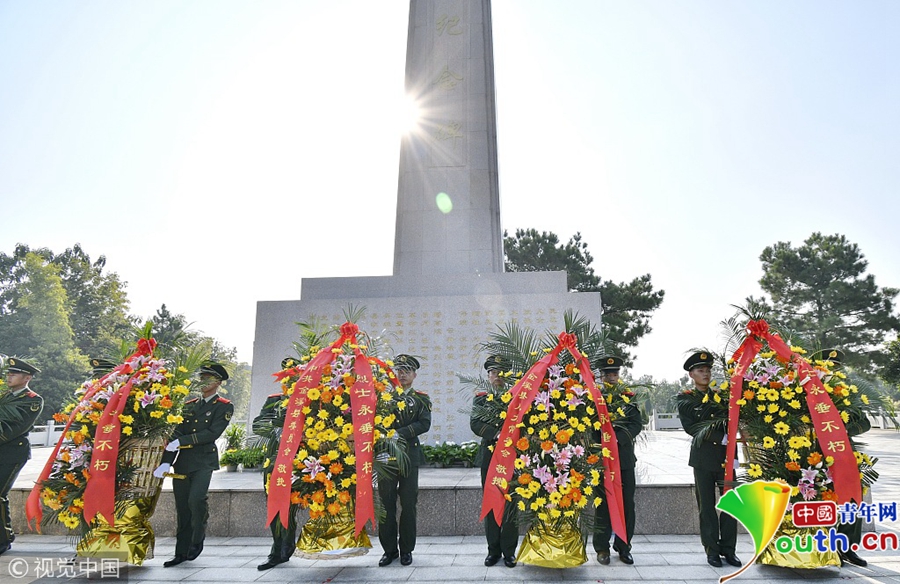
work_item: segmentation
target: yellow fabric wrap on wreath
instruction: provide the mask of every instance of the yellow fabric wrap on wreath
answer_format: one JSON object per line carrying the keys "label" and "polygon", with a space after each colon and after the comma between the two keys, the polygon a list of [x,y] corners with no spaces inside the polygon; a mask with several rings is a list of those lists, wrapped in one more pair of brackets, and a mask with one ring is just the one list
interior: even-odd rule
{"label": "yellow fabric wrap on wreath", "polygon": [[371,543],[365,529],[361,530],[358,536],[354,534],[355,530],[355,518],[353,512],[346,511],[335,517],[325,516],[307,521],[304,525],[296,546],[297,550],[294,555],[308,559],[337,559],[365,555],[371,547]]}
{"label": "yellow fabric wrap on wreath", "polygon": [[[811,569],[827,566],[840,566],[840,558],[836,551],[818,552],[812,535],[820,528],[799,528],[794,526],[791,513],[786,513],[779,528],[770,543],[759,557],[758,563],[762,564],[793,568]],[[780,536],[790,537],[795,542],[793,550],[788,553],[781,553],[776,550],[775,543]],[[800,536],[800,545],[797,545],[796,536]]]}
{"label": "yellow fabric wrap on wreath", "polygon": [[586,542],[577,526],[566,520],[550,526],[545,526],[538,522],[527,530],[517,556],[517,561],[527,564],[552,568],[565,568],[576,567],[585,563],[587,559],[585,550]]}

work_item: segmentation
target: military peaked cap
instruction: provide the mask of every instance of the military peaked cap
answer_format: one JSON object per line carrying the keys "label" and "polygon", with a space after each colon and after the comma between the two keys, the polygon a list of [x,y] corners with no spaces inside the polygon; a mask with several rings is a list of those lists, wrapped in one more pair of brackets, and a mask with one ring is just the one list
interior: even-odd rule
{"label": "military peaked cap", "polygon": [[685,362],[683,366],[685,371],[689,371],[696,367],[703,366],[712,366],[714,362],[714,357],[712,353],[707,351],[698,351],[690,356]]}
{"label": "military peaked cap", "polygon": [[623,366],[624,362],[622,358],[614,356],[606,356],[600,358],[593,364],[595,369],[598,369],[602,371],[618,371]]}
{"label": "military peaked cap", "polygon": [[97,358],[93,358],[89,361],[92,368],[92,376],[98,377],[113,370],[117,364],[108,360]]}
{"label": "military peaked cap", "polygon": [[40,373],[40,369],[16,357],[10,357],[7,361],[8,366],[6,371],[10,372],[25,373],[30,375],[34,375]]}
{"label": "military peaked cap", "polygon": [[499,355],[490,355],[484,363],[484,369],[488,371],[507,371],[511,369],[511,363],[506,359]]}
{"label": "military peaked cap", "polygon": [[408,369],[414,371],[418,370],[420,367],[420,363],[415,357],[404,354],[399,354],[394,360],[394,369]]}
{"label": "military peaked cap", "polygon": [[229,376],[225,368],[221,364],[212,362],[205,363],[207,364],[202,365],[199,371],[202,374],[207,373],[215,376],[222,380],[227,380]]}

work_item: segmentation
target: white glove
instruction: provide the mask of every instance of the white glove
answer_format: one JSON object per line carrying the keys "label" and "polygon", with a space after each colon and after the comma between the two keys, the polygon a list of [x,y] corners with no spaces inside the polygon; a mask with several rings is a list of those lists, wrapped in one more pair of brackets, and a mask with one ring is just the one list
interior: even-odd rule
{"label": "white glove", "polygon": [[153,471],[153,476],[157,478],[163,478],[164,474],[170,471],[171,467],[171,463],[162,463]]}
{"label": "white glove", "polygon": [[727,445],[728,443],[728,437],[729,436],[725,435],[722,440],[721,443],[723,445]]}
{"label": "white glove", "polygon": [[178,439],[173,439],[165,448],[166,451],[172,452],[176,451],[179,447],[180,443]]}

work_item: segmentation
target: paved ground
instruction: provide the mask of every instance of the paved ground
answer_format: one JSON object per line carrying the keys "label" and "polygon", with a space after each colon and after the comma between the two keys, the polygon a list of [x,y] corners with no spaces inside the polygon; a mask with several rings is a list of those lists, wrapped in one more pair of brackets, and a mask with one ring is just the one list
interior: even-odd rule
{"label": "paved ground", "polygon": [[[598,583],[635,582],[710,583],[733,571],[730,567],[717,569],[707,565],[696,536],[658,536],[635,536],[633,566],[623,565],[614,554],[610,566],[600,566],[591,554],[588,563],[576,568],[558,570],[522,565],[510,569],[500,564],[490,568],[483,567],[485,545],[481,537],[424,537],[418,541],[412,566],[405,567],[396,562],[385,568],[376,567],[380,554],[376,547],[367,556],[327,561],[313,561],[296,558],[265,573],[255,569],[268,553],[270,542],[265,538],[208,538],[204,552],[197,560],[166,569],[161,564],[173,554],[174,538],[161,538],[156,545],[157,558],[145,562],[144,566],[123,568],[117,580],[111,576],[102,579],[96,572],[90,582],[114,581],[134,583],[185,582],[224,583],[243,582],[339,583],[344,582],[412,583],[451,582],[565,582]],[[0,556],[0,581],[4,584],[38,582],[89,582],[84,578],[72,578],[64,573],[57,559],[71,556],[72,545],[63,536],[18,536],[13,550]],[[900,553],[866,553],[870,568],[822,568],[815,570],[794,570],[754,565],[733,581],[746,584],[806,582],[810,580],[847,580],[860,583],[882,582],[900,583]],[[752,546],[748,536],[741,536],[737,555],[750,559]],[[41,557],[49,569],[44,578],[35,578]],[[9,572],[25,568],[24,578],[14,578]]]}
{"label": "paved ground", "polygon": [[[591,553],[588,563],[576,568],[556,570],[520,565],[510,570],[501,564],[487,569],[482,563],[486,550],[482,537],[420,537],[411,567],[403,567],[397,562],[386,568],[377,568],[380,551],[377,546],[366,556],[331,561],[295,559],[264,573],[255,569],[266,557],[271,542],[266,538],[208,538],[204,552],[197,560],[167,569],[161,564],[173,554],[174,538],[157,539],[156,558],[146,561],[143,567],[124,567],[117,578],[100,576],[95,565],[91,582],[113,581],[143,583],[167,581],[217,583],[246,582],[336,583],[343,582],[551,582],[674,582],[678,583],[711,582],[734,571],[730,567],[717,569],[707,565],[697,535],[637,535],[634,542],[635,566],[625,566],[614,555],[611,566],[600,566]],[[63,536],[19,535],[12,550],[0,556],[0,584],[41,582],[88,582],[87,578],[76,576],[74,568],[63,568],[58,560],[71,557],[74,543]],[[794,570],[753,565],[734,581],[739,583],[804,582],[811,580],[847,580],[860,583],[881,582],[900,583],[900,551],[862,553],[870,562],[869,568],[823,568],[815,570]],[[649,433],[640,455],[644,462],[641,482],[671,484],[683,483],[686,455],[683,433]],[[866,451],[879,458],[880,479],[874,490],[873,501],[883,503],[900,502],[900,432],[874,429],[864,436],[868,445]],[[258,488],[259,473],[215,473],[220,488],[242,488],[244,484]],[[428,470],[429,481],[471,481],[472,469]],[[752,542],[747,535],[739,536],[738,555],[746,560],[752,557]],[[41,462],[35,460],[16,486],[26,486],[20,481],[35,479]],[[878,524],[876,532],[900,532],[900,522]]]}

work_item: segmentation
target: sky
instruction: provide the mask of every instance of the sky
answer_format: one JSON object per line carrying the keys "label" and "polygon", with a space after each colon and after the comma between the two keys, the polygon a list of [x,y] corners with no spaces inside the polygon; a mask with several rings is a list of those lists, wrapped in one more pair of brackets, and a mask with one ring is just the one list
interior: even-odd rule
{"label": "sky", "polygon": [[[392,268],[400,137],[406,118],[403,79],[409,5],[407,1],[160,1],[150,2],[0,0],[0,250],[10,254],[18,242],[60,252],[77,243],[126,281],[131,313],[149,318],[162,303],[251,361],[257,300],[299,300],[301,278],[390,275]],[[720,1],[644,2],[493,0],[493,20],[502,227],[553,231],[563,240],[580,231],[601,277],[619,282],[647,273],[666,298],[651,320],[652,332],[637,346],[633,374],[677,379],[688,347],[721,347],[720,325],[748,295],[760,296],[761,251],[780,240],[799,245],[813,232],[841,233],[860,247],[879,286],[899,287],[900,137],[900,2]],[[347,261],[347,238],[367,250],[363,263]]]}

